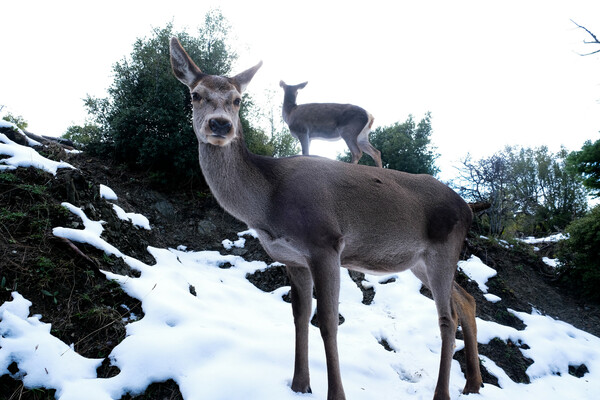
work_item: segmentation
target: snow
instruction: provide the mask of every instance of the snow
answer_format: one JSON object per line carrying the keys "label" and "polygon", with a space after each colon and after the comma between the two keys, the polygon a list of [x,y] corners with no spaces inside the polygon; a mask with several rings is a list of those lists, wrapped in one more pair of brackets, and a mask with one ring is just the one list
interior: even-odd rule
{"label": "snow", "polygon": [[[151,230],[150,223],[148,218],[141,214],[137,213],[128,213],[124,211],[121,207],[113,203],[113,209],[119,219],[131,222],[134,226],[143,228],[147,230]],[[114,191],[109,187],[100,183],[99,188],[101,198],[108,200],[118,200],[118,197]]]}
{"label": "snow", "polygon": [[248,229],[248,230],[241,232],[238,233],[238,235],[239,239],[235,241],[232,241],[228,239],[224,239],[222,242],[223,247],[227,250],[231,250],[233,247],[242,248],[245,246],[246,239],[242,236],[249,236],[254,238],[258,238],[256,231],[252,229]]}
{"label": "snow", "polygon": [[484,298],[490,302],[495,303],[501,301],[501,299],[500,297],[490,293],[485,293],[484,296]]}
{"label": "snow", "polygon": [[542,238],[540,238],[528,237],[524,239],[517,239],[525,243],[531,244],[548,243],[553,243],[567,238],[564,234],[560,233],[546,237]]}
{"label": "snow", "polygon": [[[130,257],[102,238],[102,221],[92,221],[83,209],[69,203],[62,204],[82,220],[83,230],[55,226],[53,234],[90,245],[121,258],[140,275],[133,277],[104,272],[108,279],[115,279],[130,296],[139,300],[144,313],[142,318],[127,321],[127,337],[113,348],[109,361],[121,371],[111,378],[97,378],[96,371],[102,360],[85,358],[77,353],[77,345],[63,343],[51,334],[51,326],[39,315],[30,316],[31,302],[14,291],[11,299],[0,306],[0,375],[9,374],[8,366],[16,362],[20,370],[14,378],[23,380],[26,387],[55,388],[57,400],[86,399],[95,400],[119,399],[124,395],[142,393],[150,383],[174,379],[186,400],[194,399],[325,399],[327,386],[324,350],[318,329],[310,326],[310,358],[312,394],[295,394],[290,389],[293,367],[294,330],[290,305],[281,299],[290,287],[281,288],[269,293],[261,292],[246,279],[246,274],[269,267],[264,263],[213,251],[188,251],[185,243],[175,249],[147,247],[155,262],[151,265]],[[376,295],[371,306],[362,304],[362,294],[345,271],[341,277],[340,313],[346,318],[338,333],[341,368],[347,399],[432,399],[437,377],[440,341],[434,302],[419,293],[420,283],[410,272],[381,277],[366,275],[364,284],[374,288]],[[509,311],[524,322],[525,329],[521,331],[478,318],[478,342],[486,343],[495,338],[529,346],[519,350],[534,361],[527,371],[532,382],[528,384],[515,383],[489,358],[481,356],[483,364],[499,381],[499,387],[487,383],[479,395],[461,395],[465,380],[457,361],[452,362],[450,385],[452,399],[498,400],[503,399],[595,399],[600,391],[600,339],[565,323],[540,314],[534,310],[531,314]],[[459,263],[459,267],[487,293],[486,281],[496,273],[475,256]],[[569,375],[567,367],[585,364],[589,371],[582,379]],[[386,340],[394,351],[387,351],[377,341]],[[252,232],[239,232],[240,239]],[[463,342],[457,341],[457,349],[463,348]],[[228,262],[231,268],[219,268]]]}
{"label": "snow", "polygon": [[42,144],[35,140],[29,137],[19,128],[14,124],[10,122],[4,120],[0,120],[0,127],[7,128],[12,128],[12,129],[17,131],[23,135],[26,139],[28,142],[29,146],[33,147],[34,146],[41,146]]}
{"label": "snow", "polygon": [[11,140],[5,135],[0,132],[0,154],[7,155],[11,158],[0,159],[0,170],[7,169],[15,169],[18,167],[35,167],[46,171],[54,175],[56,174],[58,168],[73,168],[70,164],[63,162],[59,162],[53,161],[41,156],[35,149],[17,144]]}
{"label": "snow", "polygon": [[129,213],[125,212],[122,208],[115,204],[113,204],[113,209],[119,218],[123,220],[130,221],[134,226],[143,228],[147,230],[151,230],[150,224],[148,218],[141,214],[137,213]]}
{"label": "snow", "polygon": [[114,191],[109,187],[105,185],[101,184],[99,185],[100,189],[100,196],[108,200],[118,200],[118,197]]}
{"label": "snow", "polygon": [[548,257],[543,257],[542,260],[545,264],[551,267],[556,268],[560,266],[560,263],[558,259],[552,259]]}
{"label": "snow", "polygon": [[498,274],[495,270],[487,266],[476,256],[472,255],[467,261],[458,261],[458,268],[464,272],[468,277],[476,282],[483,293],[488,293],[488,288],[486,284],[487,280]]}
{"label": "snow", "polygon": [[110,255],[123,256],[123,254],[115,247],[108,243],[103,239],[100,236],[104,229],[102,225],[105,221],[92,221],[87,217],[81,208],[76,207],[69,203],[63,201],[62,206],[81,218],[84,225],[84,230],[70,228],[58,227],[53,228],[53,235],[81,243],[88,243]]}

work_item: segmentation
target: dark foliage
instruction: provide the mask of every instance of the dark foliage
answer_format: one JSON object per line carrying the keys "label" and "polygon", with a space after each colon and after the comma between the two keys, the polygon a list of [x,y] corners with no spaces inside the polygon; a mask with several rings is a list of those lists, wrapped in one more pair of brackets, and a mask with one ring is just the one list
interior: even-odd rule
{"label": "dark foliage", "polygon": [[562,263],[560,270],[560,281],[576,293],[588,300],[600,303],[600,292],[598,289],[600,286],[600,206],[596,206],[590,212],[580,219],[576,220],[567,227],[566,231],[569,237],[562,244],[559,251],[559,257]]}
{"label": "dark foliage", "polygon": [[574,152],[569,155],[568,161],[574,169],[582,178],[583,184],[593,193],[595,197],[600,197],[600,139],[595,142],[586,141],[581,150]]}

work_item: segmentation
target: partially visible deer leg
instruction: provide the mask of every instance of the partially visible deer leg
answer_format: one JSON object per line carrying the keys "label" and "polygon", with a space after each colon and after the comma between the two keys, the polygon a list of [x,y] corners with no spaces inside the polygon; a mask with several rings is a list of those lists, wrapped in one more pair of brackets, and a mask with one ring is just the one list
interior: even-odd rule
{"label": "partially visible deer leg", "polygon": [[465,345],[466,367],[466,383],[463,394],[478,393],[482,384],[482,379],[479,366],[479,360],[477,348],[477,331],[475,315],[476,315],[476,306],[474,298],[455,282],[454,285],[452,295],[453,306],[458,315],[464,338]]}
{"label": "partially visible deer leg", "polygon": [[358,144],[359,148],[366,153],[372,157],[377,167],[383,168],[382,167],[381,152],[371,145],[370,142],[362,140],[363,139],[359,137]]}
{"label": "partially visible deer leg", "polygon": [[312,295],[313,283],[311,274],[309,269],[305,267],[296,267],[288,265],[286,267],[291,283],[291,299],[295,328],[295,353],[294,374],[291,387],[293,391],[303,393],[311,393],[310,382],[308,356],[308,334],[309,324],[312,312]]}
{"label": "partially visible deer leg", "polygon": [[310,138],[308,134],[302,134],[297,136],[300,142],[302,150],[302,154],[305,155],[309,155],[310,142]]}
{"label": "partially visible deer leg", "polygon": [[339,313],[338,309],[340,286],[340,263],[339,254],[336,252],[322,250],[318,252],[314,252],[309,263],[315,284],[317,303],[317,313],[320,331],[324,344],[327,363],[328,391],[327,400],[345,400],[345,395],[342,383],[339,363],[339,359],[337,343],[337,335],[339,320]]}
{"label": "partially visible deer leg", "polygon": [[427,265],[422,264],[416,267],[411,270],[432,292],[438,315],[438,321],[441,339],[441,352],[439,372],[433,399],[436,400],[450,400],[449,389],[450,372],[455,346],[455,338],[457,327],[457,314],[452,307],[452,294],[454,282],[453,278],[456,267],[456,263],[446,257],[444,251],[437,254],[432,254],[426,258]]}
{"label": "partially visible deer leg", "polygon": [[354,164],[357,164],[362,156],[363,153],[359,147],[359,146],[353,139],[355,138],[349,137],[343,137],[351,153],[352,157],[352,161],[350,161]]}
{"label": "partially visible deer leg", "polygon": [[433,400],[450,400],[449,389],[449,384],[451,365],[455,347],[455,336],[457,327],[454,321],[450,305],[450,299],[436,299],[436,307],[438,311],[440,332],[442,341],[440,365],[438,378]]}

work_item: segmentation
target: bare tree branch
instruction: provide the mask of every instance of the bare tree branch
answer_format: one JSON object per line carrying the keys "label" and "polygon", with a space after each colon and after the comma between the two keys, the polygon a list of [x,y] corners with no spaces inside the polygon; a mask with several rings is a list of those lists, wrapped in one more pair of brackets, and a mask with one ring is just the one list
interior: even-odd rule
{"label": "bare tree branch", "polygon": [[[575,21],[571,20],[578,28],[582,29],[588,33],[593,39],[592,41],[588,41],[584,40],[583,43],[586,44],[596,44],[600,45],[600,42],[594,33],[593,33],[585,27],[578,24]],[[600,49],[589,53],[581,54],[579,55],[583,56],[594,55],[592,54],[600,53]]]}

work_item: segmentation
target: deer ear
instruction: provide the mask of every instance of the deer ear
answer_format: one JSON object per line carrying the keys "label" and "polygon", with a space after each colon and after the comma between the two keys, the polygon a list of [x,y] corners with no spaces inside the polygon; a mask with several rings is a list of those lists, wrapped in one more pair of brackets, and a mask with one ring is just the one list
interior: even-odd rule
{"label": "deer ear", "polygon": [[248,69],[233,77],[232,79],[236,84],[239,87],[240,93],[243,93],[255,74],[262,65],[262,60],[256,65]]}
{"label": "deer ear", "polygon": [[170,58],[173,71],[178,80],[179,80],[191,89],[195,84],[198,81],[202,78],[203,74],[200,69],[191,59],[187,53],[183,48],[177,38],[173,37],[170,42]]}
{"label": "deer ear", "polygon": [[287,86],[286,83],[282,80],[280,80],[279,86],[283,88],[286,86]]}
{"label": "deer ear", "polygon": [[298,86],[298,89],[303,89],[308,83],[308,81],[307,81],[305,82],[304,82],[300,84],[296,85]]}

